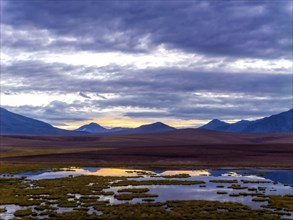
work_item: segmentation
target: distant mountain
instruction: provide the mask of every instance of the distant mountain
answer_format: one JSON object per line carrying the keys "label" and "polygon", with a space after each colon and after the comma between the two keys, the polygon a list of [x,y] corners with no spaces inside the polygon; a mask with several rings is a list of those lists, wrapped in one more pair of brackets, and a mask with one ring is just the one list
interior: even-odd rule
{"label": "distant mountain", "polygon": [[89,124],[81,126],[81,127],[73,131],[66,130],[57,128],[47,123],[11,112],[5,109],[0,107],[0,135],[27,135],[36,136],[65,136],[89,134],[133,134],[154,133],[170,131],[176,130],[176,129],[165,124],[160,122],[155,123],[141,126],[137,128],[128,128],[118,127],[107,129],[103,127],[98,124],[93,122]]}
{"label": "distant mountain", "polygon": [[92,124],[85,125],[77,129],[76,131],[85,131],[94,134],[106,134],[110,135],[115,134],[136,134],[153,133],[164,132],[176,130],[175,128],[167,125],[161,122],[156,122],[156,123],[144,125],[141,126],[136,128],[130,128],[116,127],[109,129],[107,129],[95,123],[90,123]]}
{"label": "distant mountain", "polygon": [[17,114],[11,112],[5,109],[0,107],[0,134],[13,135],[58,135],[56,136],[74,135],[83,134],[79,132],[74,132],[56,128],[49,124],[44,122],[27,117]]}
{"label": "distant mountain", "polygon": [[210,130],[215,130],[220,127],[224,127],[229,126],[229,124],[225,122],[221,121],[217,119],[214,119],[205,125],[200,128],[202,128]]}
{"label": "distant mountain", "polygon": [[227,126],[226,131],[231,132],[239,132],[244,131],[251,122],[247,120],[242,120],[240,121],[239,121],[235,123],[232,124],[228,124],[228,128]]}
{"label": "distant mountain", "polygon": [[90,133],[94,133],[96,134],[108,132],[108,129],[105,128],[96,123],[92,122],[92,123],[85,125],[84,125],[74,131],[81,131]]}
{"label": "distant mountain", "polygon": [[246,127],[245,131],[250,132],[293,132],[293,109],[289,110],[289,111],[267,117],[254,121],[253,121]]}
{"label": "distant mountain", "polygon": [[119,132],[131,130],[131,128],[117,127],[115,127],[108,130],[110,132]]}
{"label": "distant mountain", "polygon": [[132,130],[131,132],[134,133],[153,133],[162,132],[173,131],[177,129],[173,127],[172,127],[161,122],[156,122],[151,124],[143,125]]}
{"label": "distant mountain", "polygon": [[259,133],[265,133],[288,132],[293,132],[293,109],[291,109],[291,110],[274,115],[253,121],[250,121],[244,120],[234,123],[230,124],[216,119],[211,121],[207,124],[201,127],[202,128],[210,130],[222,131],[231,132],[236,132]]}
{"label": "distant mountain", "polygon": [[[96,123],[92,123],[82,126],[74,131],[70,131],[54,127],[47,123],[34,119],[13,113],[5,109],[0,107],[0,134],[9,135],[29,135],[52,136],[69,136],[87,134],[101,134],[105,135],[124,134],[139,134],[156,133],[174,131],[177,129],[161,122],[154,123],[140,126],[136,128],[129,128],[117,127],[109,129],[103,127]],[[289,110],[289,111],[267,117],[253,121],[244,120],[231,124],[215,119],[200,128],[211,130],[230,132],[262,133],[291,132],[293,132],[293,109]]]}

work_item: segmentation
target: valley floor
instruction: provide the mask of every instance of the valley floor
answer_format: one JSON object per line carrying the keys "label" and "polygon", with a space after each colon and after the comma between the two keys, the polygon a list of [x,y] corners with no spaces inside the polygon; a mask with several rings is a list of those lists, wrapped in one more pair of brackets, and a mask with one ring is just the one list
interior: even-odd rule
{"label": "valley floor", "polygon": [[255,135],[248,134],[238,135],[227,133],[213,133],[212,137],[210,133],[198,133],[191,135],[186,134],[184,135],[169,133],[157,135],[136,135],[114,136],[93,136],[71,137],[40,137],[18,136],[0,136],[0,158],[2,163],[50,164],[83,165],[106,166],[114,166],[121,167],[125,166],[164,167],[208,167],[270,167],[293,168],[293,160],[292,133],[286,134],[264,135]]}
{"label": "valley floor", "polygon": [[[20,176],[35,172],[43,176],[44,169],[52,168],[57,169],[71,166],[80,167],[84,166],[97,167],[101,171],[101,167],[108,167],[159,170],[188,170],[192,171],[204,168],[245,168],[252,167],[276,169],[288,169],[285,171],[292,174],[293,162],[292,134],[238,134],[198,131],[190,131],[183,133],[168,133],[152,135],[96,136],[54,137],[0,136],[0,174],[5,174],[0,177],[0,195],[0,219],[26,218],[31,219],[45,218],[50,219],[200,219],[279,219],[285,217],[293,218],[293,196],[291,192],[292,186],[276,181],[258,180],[263,178],[261,169],[255,175],[260,175],[254,182],[246,181],[249,177],[219,176],[205,175],[197,177],[193,177],[183,173],[165,178],[157,174],[138,172],[138,178],[143,177],[143,182],[137,181],[133,177],[111,176],[77,176],[71,175],[61,178],[31,180]],[[194,195],[194,198],[185,197],[177,200],[176,192],[182,195],[183,190],[190,190],[186,195]],[[218,198],[211,201],[205,200],[207,192],[212,192],[212,198]],[[240,202],[243,200],[260,207],[256,209]],[[161,200],[164,196],[173,194],[174,198]],[[12,177],[10,173],[29,172]],[[166,189],[172,190],[164,193]]]}

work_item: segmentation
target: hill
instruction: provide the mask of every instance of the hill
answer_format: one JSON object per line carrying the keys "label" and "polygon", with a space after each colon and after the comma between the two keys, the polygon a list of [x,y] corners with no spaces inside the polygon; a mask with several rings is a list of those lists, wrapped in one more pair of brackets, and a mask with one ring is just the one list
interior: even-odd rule
{"label": "hill", "polygon": [[211,121],[205,125],[200,128],[202,128],[210,130],[220,131],[233,132],[256,133],[268,133],[289,132],[293,132],[293,109],[291,109],[291,110],[274,115],[253,121],[250,121],[244,120],[234,123],[231,124],[215,119]]}
{"label": "hill", "polygon": [[70,131],[62,129],[57,128],[47,123],[34,119],[17,114],[11,112],[5,109],[0,107],[0,132],[1,134],[10,135],[39,135],[58,136],[79,135],[84,133]]}
{"label": "hill", "polygon": [[92,123],[85,125],[82,126],[75,130],[76,131],[82,131],[95,134],[108,132],[109,131],[105,128],[96,123],[92,122]]}

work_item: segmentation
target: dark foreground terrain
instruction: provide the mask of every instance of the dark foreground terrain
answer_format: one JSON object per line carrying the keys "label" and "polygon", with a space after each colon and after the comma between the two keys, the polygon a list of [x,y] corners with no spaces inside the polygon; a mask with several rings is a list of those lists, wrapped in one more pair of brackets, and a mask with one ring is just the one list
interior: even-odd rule
{"label": "dark foreground terrain", "polygon": [[239,134],[223,132],[209,131],[202,129],[185,129],[159,134],[103,136],[50,137],[14,136],[1,136],[1,161],[5,163],[48,163],[111,165],[112,164],[138,165],[139,164],[160,165],[205,166],[242,166],[293,167],[293,133],[257,134]]}
{"label": "dark foreground terrain", "polygon": [[[293,203],[292,186],[282,183],[283,179],[273,180],[264,176],[269,175],[275,169],[262,169],[251,171],[245,167],[259,167],[276,168],[281,173],[285,171],[286,177],[290,178],[291,169],[282,170],[278,168],[293,168],[293,160],[292,133],[268,134],[239,134],[198,129],[188,129],[156,134],[134,135],[53,137],[29,136],[1,136],[0,159],[0,219],[63,219],[169,219],[281,219],[285,217],[289,218],[293,217]],[[244,169],[233,172],[223,171],[226,175],[218,174],[219,168],[226,167],[244,167]],[[133,170],[133,167],[148,168],[157,169],[158,173],[145,170]],[[213,167],[218,171],[212,174],[212,170],[199,170],[204,167]],[[122,167],[127,167],[125,177],[120,173]],[[73,176],[74,172],[81,172],[81,176]],[[169,175],[162,172],[169,169]],[[39,176],[36,178],[30,178],[29,175]],[[68,172],[66,176],[57,176]],[[88,169],[81,169],[82,164]],[[238,175],[243,171],[248,174]]]}

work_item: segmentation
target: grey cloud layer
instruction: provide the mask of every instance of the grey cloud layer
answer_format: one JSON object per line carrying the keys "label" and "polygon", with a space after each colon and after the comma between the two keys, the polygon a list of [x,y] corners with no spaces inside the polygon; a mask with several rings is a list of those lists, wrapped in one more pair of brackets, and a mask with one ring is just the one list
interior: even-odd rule
{"label": "grey cloud layer", "polygon": [[159,45],[163,44],[169,47],[209,55],[217,55],[229,57],[255,57],[266,59],[283,57],[288,59],[292,58],[292,8],[292,0],[270,1],[138,1],[53,1],[6,1],[4,5],[2,23],[18,28],[30,29],[35,28],[48,31],[56,40],[49,43],[45,43],[39,40],[37,35],[32,35],[35,44],[28,38],[23,38],[16,40],[11,37],[5,37],[5,45],[12,47],[25,47],[29,50],[48,49],[87,50],[105,51],[114,50],[134,52],[140,52],[147,51]]}
{"label": "grey cloud layer", "polygon": [[[62,94],[73,93],[85,100],[69,104],[62,102],[54,102],[45,107],[34,108],[24,107],[21,112],[37,115],[50,122],[87,120],[98,117],[97,113],[88,113],[81,109],[85,107],[99,110],[112,109],[116,107],[122,108],[121,113],[128,117],[152,118],[202,119],[206,120],[216,117],[228,119],[264,116],[288,109],[292,104],[292,74],[277,74],[229,73],[198,72],[169,69],[150,69],[142,71],[129,69],[125,71],[117,66],[100,68],[64,65],[59,63],[49,64],[33,61],[15,62],[10,65],[3,65],[3,79],[13,81],[17,79],[23,84],[15,87],[4,84],[1,91],[11,93],[21,92],[30,93],[42,91],[48,93],[58,93]],[[99,75],[99,79],[88,79],[87,74],[94,75]],[[126,109],[130,107],[142,109],[139,112],[133,112]],[[114,98],[106,98],[101,94],[115,94]],[[109,78],[107,68],[114,70]],[[101,78],[105,71],[107,77]]]}
{"label": "grey cloud layer", "polygon": [[11,111],[24,115],[28,117],[39,119],[52,124],[58,126],[66,125],[67,122],[77,122],[87,120],[91,120],[91,119],[103,116],[103,114],[98,112],[86,112],[81,109],[85,106],[90,106],[86,103],[74,101],[76,102],[69,104],[64,102],[58,101],[54,101],[45,106],[33,106],[27,105],[14,107],[10,106],[3,106]]}
{"label": "grey cloud layer", "polygon": [[57,63],[53,63],[49,64],[36,61],[21,61],[10,64],[4,64],[2,67],[2,74],[3,80],[12,81],[16,79],[22,84],[13,89],[3,83],[2,90],[27,91],[44,91],[69,92],[84,92],[128,94],[147,93],[150,91],[155,91],[166,94],[181,92],[195,92],[199,91],[220,92],[234,92],[258,95],[262,94],[267,95],[277,94],[280,95],[287,95],[291,94],[292,86],[292,74],[277,74],[231,73],[207,72],[186,71],[178,69],[163,69],[131,70],[124,71],[123,66],[119,72],[113,73],[109,78],[107,73],[105,78],[100,79],[83,77],[88,74],[92,76],[96,75],[100,77],[104,74],[97,67],[85,68],[82,66],[74,66]]}
{"label": "grey cloud layer", "polygon": [[[169,1],[165,0],[157,1],[111,1],[40,0],[34,1],[28,0],[12,1],[1,1],[1,44],[3,52],[12,59],[1,64],[1,92],[6,95],[41,93],[54,94],[73,94],[77,99],[71,103],[62,101],[55,101],[43,106],[36,107],[27,105],[18,107],[7,106],[8,109],[57,124],[61,124],[65,121],[73,121],[88,120],[99,117],[116,108],[121,109],[117,114],[131,117],[146,118],[209,119],[216,117],[223,119],[229,119],[264,116],[292,108],[292,76],[284,65],[277,63],[278,59],[292,60],[292,0],[268,1],[241,0]],[[196,61],[176,66],[155,68],[145,67],[138,71],[134,63],[123,66],[113,59],[113,65],[103,67],[68,65],[61,63],[51,63],[45,58],[54,55],[71,54],[82,52],[92,52],[119,51],[122,59],[125,54],[151,55],[160,46],[190,55],[198,54],[204,58],[200,61]],[[276,69],[270,70],[273,65],[264,67],[264,72],[251,72],[258,69],[248,66],[238,71],[229,65],[230,61],[256,57],[260,61],[269,61],[276,58]],[[13,57],[25,56],[26,52],[31,56],[18,60]],[[93,113],[84,109],[94,109]],[[38,59],[44,55],[44,59]]]}

